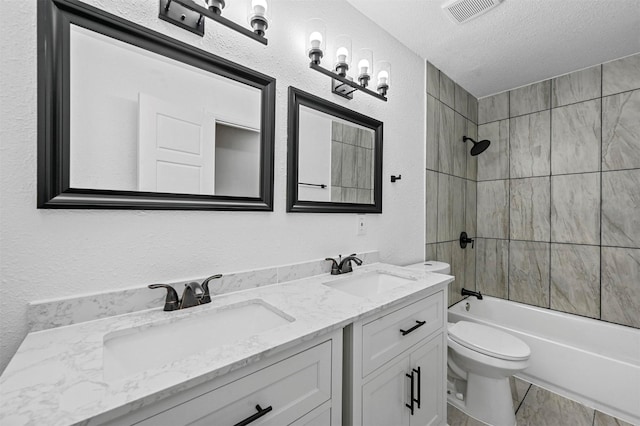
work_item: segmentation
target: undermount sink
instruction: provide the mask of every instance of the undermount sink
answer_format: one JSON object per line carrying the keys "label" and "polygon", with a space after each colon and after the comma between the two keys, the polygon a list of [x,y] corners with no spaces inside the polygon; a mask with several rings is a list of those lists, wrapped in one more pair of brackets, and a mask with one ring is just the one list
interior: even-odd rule
{"label": "undermount sink", "polygon": [[415,281],[413,278],[406,278],[386,273],[378,272],[369,272],[338,279],[334,281],[323,283],[325,285],[350,294],[361,297],[367,297],[382,293]]}
{"label": "undermount sink", "polygon": [[171,319],[109,333],[104,337],[103,366],[104,380],[109,381],[117,380],[185,358],[196,353],[239,341],[291,322],[293,318],[260,299],[240,303],[210,310],[198,312],[177,311],[186,314],[178,319]]}

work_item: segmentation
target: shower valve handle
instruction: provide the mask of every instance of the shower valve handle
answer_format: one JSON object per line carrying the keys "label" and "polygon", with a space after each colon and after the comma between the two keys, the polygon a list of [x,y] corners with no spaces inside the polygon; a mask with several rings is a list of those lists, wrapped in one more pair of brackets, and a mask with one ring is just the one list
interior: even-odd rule
{"label": "shower valve handle", "polygon": [[463,231],[460,235],[460,247],[463,249],[465,249],[468,243],[471,243],[471,247],[473,250],[474,246],[474,239],[468,237],[467,233]]}

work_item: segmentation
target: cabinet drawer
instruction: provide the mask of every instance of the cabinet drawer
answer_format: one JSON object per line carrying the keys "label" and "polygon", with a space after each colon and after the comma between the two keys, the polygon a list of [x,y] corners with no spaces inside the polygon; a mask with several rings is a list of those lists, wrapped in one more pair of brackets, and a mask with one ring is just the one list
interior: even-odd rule
{"label": "cabinet drawer", "polygon": [[362,377],[366,376],[377,368],[428,336],[443,325],[444,300],[442,291],[395,311],[363,325],[362,333],[362,354],[363,358],[362,367]]}
{"label": "cabinet drawer", "polygon": [[251,422],[251,426],[258,425],[287,425],[331,398],[331,340],[319,345],[209,392],[147,419],[138,424],[147,426],[168,425],[234,425],[258,413],[257,404],[264,412],[271,406],[271,411]]}

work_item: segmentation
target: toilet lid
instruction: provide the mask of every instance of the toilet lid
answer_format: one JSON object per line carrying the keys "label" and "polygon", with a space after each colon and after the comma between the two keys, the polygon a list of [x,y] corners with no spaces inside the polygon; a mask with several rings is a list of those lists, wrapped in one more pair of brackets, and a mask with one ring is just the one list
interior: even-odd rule
{"label": "toilet lid", "polygon": [[529,346],[524,342],[518,338],[495,328],[476,323],[464,321],[459,322],[449,325],[448,330],[449,337],[457,343],[469,349],[497,358],[507,360],[524,360],[528,359],[531,353]]}

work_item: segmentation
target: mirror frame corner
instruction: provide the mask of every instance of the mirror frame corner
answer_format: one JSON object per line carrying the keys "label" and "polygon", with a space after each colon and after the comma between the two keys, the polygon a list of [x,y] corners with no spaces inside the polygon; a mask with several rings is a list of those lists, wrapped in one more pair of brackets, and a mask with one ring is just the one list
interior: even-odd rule
{"label": "mirror frame corner", "polygon": [[[382,173],[383,141],[383,122],[331,102],[319,97],[290,86],[288,95],[288,134],[287,183],[287,212],[314,213],[382,213]],[[374,203],[367,204],[316,201],[298,200],[298,194],[299,134],[299,116],[300,106],[305,106],[317,111],[349,121],[361,126],[366,127],[374,131]]]}
{"label": "mirror frame corner", "polygon": [[[38,123],[37,132],[37,209],[119,209],[170,210],[230,210],[273,211],[273,205],[276,79],[268,76],[104,11],[76,0],[38,0],[37,11],[37,75],[38,79],[37,100]],[[149,51],[253,87],[261,91],[261,152],[259,196],[255,197],[148,192],[123,190],[111,190],[70,187],[70,101],[69,97],[70,81],[70,29],[72,23]]]}

